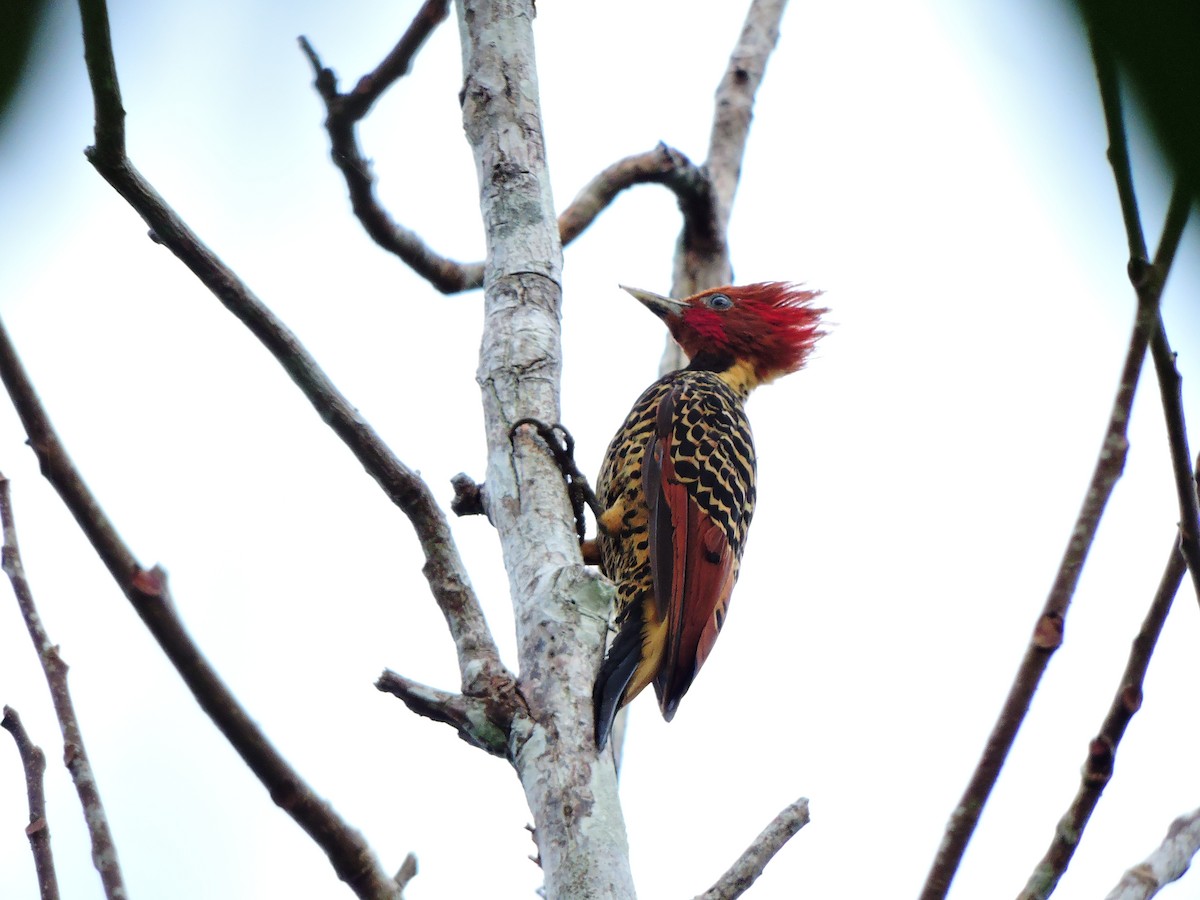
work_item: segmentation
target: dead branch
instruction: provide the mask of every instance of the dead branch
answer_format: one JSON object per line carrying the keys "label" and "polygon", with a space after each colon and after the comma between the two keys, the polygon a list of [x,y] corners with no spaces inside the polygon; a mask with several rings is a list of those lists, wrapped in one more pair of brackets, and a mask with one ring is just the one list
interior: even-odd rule
{"label": "dead branch", "polygon": [[[1200,504],[1198,504],[1195,475],[1192,465],[1182,402],[1182,380],[1176,365],[1176,355],[1171,349],[1160,313],[1151,338],[1150,347],[1160,390],[1180,514],[1179,527],[1179,546],[1188,566],[1198,600],[1200,600]],[[1186,220],[1192,200],[1181,187],[1177,186],[1171,202],[1170,211]]]}
{"label": "dead branch", "polygon": [[416,856],[410,852],[406,856],[400,868],[394,877],[394,879],[402,892],[418,873],[418,861]]}
{"label": "dead branch", "polygon": [[12,734],[21,759],[25,776],[29,811],[29,823],[25,830],[30,843],[35,865],[41,900],[59,900],[59,892],[48,823],[44,790],[45,756],[41,749],[31,741],[16,711],[7,705],[3,709],[3,717],[0,721],[0,726]]}
{"label": "dead branch", "polygon": [[[93,863],[99,873],[106,896],[111,900],[128,897],[118,857],[116,846],[104,808],[95,776],[84,744],[82,732],[70,694],[67,677],[68,667],[49,637],[37,608],[23,568],[12,507],[10,481],[0,474],[0,524],[3,530],[3,568],[10,581],[24,621],[45,676],[64,741],[64,761],[77,791],[90,837]],[[39,860],[38,870],[41,881],[42,866]],[[8,356],[0,347],[0,358]],[[4,327],[0,324],[0,342]],[[48,832],[46,850],[49,855]]]}
{"label": "dead branch", "polygon": [[607,167],[586,185],[559,216],[558,223],[560,238],[564,248],[580,235],[614,200],[619,193],[635,185],[653,183],[664,185],[675,194],[687,229],[697,233],[706,233],[715,227],[715,213],[711,188],[707,174],[679,151],[661,142],[653,150],[627,157]]}
{"label": "dead branch", "polygon": [[450,0],[426,0],[401,38],[375,70],[361,77],[353,90],[342,98],[342,109],[338,112],[352,124],[364,117],[376,100],[399,79],[410,72],[414,58],[431,34],[449,15]]}
{"label": "dead branch", "polygon": [[463,517],[477,515],[486,515],[485,485],[476,482],[465,473],[459,473],[451,478],[451,482],[454,492],[454,497],[451,503],[451,510],[457,517]]}
{"label": "dead branch", "polygon": [[[1150,348],[1160,388],[1180,509],[1180,542],[1200,600],[1200,514],[1182,404],[1181,381],[1160,314],[1151,338]],[[1146,248],[1132,174],[1117,71],[1109,49],[1093,33],[1091,45],[1109,141],[1108,156],[1117,188],[1130,252],[1130,278],[1135,282],[1146,258]],[[1179,218],[1180,222],[1167,228],[1182,230],[1190,211],[1190,198],[1181,184],[1177,184],[1170,203],[1168,219]]]}
{"label": "dead branch", "polygon": [[324,66],[307,38],[301,37],[299,42],[313,69],[316,88],[326,107],[327,115],[325,125],[330,139],[331,157],[345,179],[354,213],[373,240],[384,249],[394,254],[443,293],[454,293],[479,287],[482,281],[482,263],[465,264],[437,254],[414,232],[396,223],[377,201],[370,162],[361,153],[355,129],[375,101],[389,86],[409,71],[413,57],[430,34],[448,15],[449,0],[427,0],[396,46],[373,72],[361,77],[353,91],[343,94],[338,91],[336,73]]}
{"label": "dead branch", "polygon": [[1179,879],[1188,869],[1194,857],[1200,850],[1200,808],[1173,820],[1161,845],[1140,864],[1128,870],[1114,889],[1107,895],[1106,900],[1148,900],[1168,884]]}
{"label": "dead branch", "polygon": [[507,758],[509,754],[509,734],[511,726],[511,710],[517,706],[515,700],[502,704],[486,699],[468,697],[439,690],[406,678],[386,668],[376,682],[377,689],[397,697],[414,713],[452,726],[464,741],[499,757]]}
{"label": "dead branch", "polygon": [[[258,339],[278,361],[321,416],[396,505],[400,507],[413,524],[425,556],[423,572],[446,619],[457,650],[464,693],[474,694],[487,689],[495,678],[511,677],[503,666],[444,515],[424,481],[397,458],[355,407],[341,394],[297,338],[191,230],[142,177],[126,155],[121,104],[103,0],[80,0],[85,22],[85,43],[97,112],[95,145],[86,152],[94,167],[149,224],[156,239],[171,250]],[[121,573],[129,572],[130,561],[110,556],[105,558],[119,563]]]}
{"label": "dead branch", "polygon": [[[1197,499],[1182,407],[1181,382],[1160,313],[1156,313],[1150,346],[1160,388],[1180,509],[1179,539],[1172,553],[1147,616],[1133,644],[1121,683],[1098,735],[1091,741],[1077,794],[1056,828],[1054,838],[1020,896],[1024,900],[1040,900],[1050,895],[1068,866],[1099,798],[1112,775],[1116,751],[1129,721],[1141,705],[1143,680],[1151,655],[1185,571],[1190,568],[1195,583],[1200,590],[1200,535],[1197,530]],[[1130,164],[1119,86],[1113,61],[1101,42],[1093,36],[1092,49],[1109,139],[1108,154],[1118,192],[1130,251],[1129,274],[1136,289],[1146,280],[1165,279],[1168,270],[1149,266]],[[1169,207],[1163,235],[1182,232],[1189,212],[1191,198],[1177,186]]]}
{"label": "dead branch", "polygon": [[1035,869],[1019,898],[1023,900],[1041,900],[1051,894],[1067,868],[1104,789],[1112,776],[1117,749],[1128,725],[1141,706],[1144,679],[1158,639],[1187,567],[1178,546],[1172,547],[1169,559],[1144,621],[1132,643],[1125,669],[1107,714],[1096,737],[1091,740],[1075,798],[1059,821],[1049,848]]}
{"label": "dead branch", "polygon": [[[483,262],[463,263],[437,253],[415,232],[395,222],[375,196],[371,165],[359,146],[355,127],[384,89],[406,72],[411,58],[431,29],[445,17],[446,2],[428,0],[396,48],[373,73],[362,77],[353,91],[345,94],[338,92],[336,74],[322,62],[306,37],[299,42],[313,69],[316,89],[327,107],[326,128],[330,138],[332,160],[344,176],[354,213],[370,237],[382,248],[394,254],[437,289],[447,295],[483,287]],[[714,242],[715,215],[710,184],[705,173],[680,152],[661,143],[653,150],[621,159],[598,174],[581,191],[557,219],[561,244],[565,247],[583,233],[621,191],[638,184],[659,183],[676,193],[687,231]]]}
{"label": "dead branch", "polygon": [[1127,430],[1129,415],[1150,336],[1156,325],[1162,286],[1170,269],[1182,232],[1185,217],[1169,213],[1153,264],[1131,262],[1130,271],[1137,295],[1137,311],[1113,406],[1095,468],[1049,595],[1036,623],[1028,647],[977,766],[960,801],[952,813],[921,894],[921,900],[939,900],[944,897],[1026,713],[1051,656],[1061,644],[1066,613],[1109,497],[1123,470],[1128,447]]}
{"label": "dead branch", "polygon": [[17,410],[43,472],[62,499],[123,592],[191,690],[198,703],[271,794],[273,801],[290,815],[327,854],[337,873],[360,897],[376,900],[397,900],[398,888],[382,869],[361,835],[344,823],[325,801],[321,800],[281,756],[208,663],[183,626],[167,587],[166,573],[160,568],[146,569],[141,566],[100,507],[63,448],[11,344],[6,330],[0,323],[0,375]]}
{"label": "dead branch", "polygon": [[[415,232],[395,222],[375,196],[370,162],[361,151],[354,128],[388,87],[409,71],[412,59],[431,32],[448,14],[448,0],[427,0],[398,44],[373,72],[361,77],[353,90],[344,94],[338,91],[336,73],[324,65],[306,37],[298,40],[313,69],[315,86],[325,105],[332,158],[346,182],[353,211],[371,238],[382,248],[394,254],[437,289],[447,295],[483,287],[483,262],[463,263],[437,253]],[[564,247],[581,234],[620,192],[636,184],[657,183],[665,185],[676,194],[688,233],[704,236],[709,243],[715,241],[716,218],[708,177],[682,154],[660,143],[653,151],[624,158],[603,171],[587,184],[558,219],[560,240]]]}
{"label": "dead branch", "polygon": [[[705,207],[685,217],[675,252],[671,293],[674,297],[686,297],[703,290],[733,282],[733,271],[727,242],[728,226],[748,140],[756,93],[763,79],[769,58],[778,41],[780,24],[788,0],[751,0],[741,31],[715,95],[714,113],[705,168],[710,189],[705,196]],[[661,374],[683,367],[687,360],[669,336],[659,370]]]}
{"label": "dead branch", "polygon": [[694,900],[733,900],[743,894],[762,873],[767,864],[795,834],[809,822],[808,798],[800,798],[778,814],[730,868],[709,890],[698,896]]}
{"label": "dead branch", "polygon": [[786,7],[786,0],[752,0],[742,29],[715,95],[714,113],[705,168],[712,186],[713,220],[711,224],[697,219],[685,224],[676,255],[676,268],[673,290],[675,296],[684,296],[732,281],[732,270],[727,243],[727,229],[739,181],[753,115],[754,102],[771,54],[777,44],[781,20]]}

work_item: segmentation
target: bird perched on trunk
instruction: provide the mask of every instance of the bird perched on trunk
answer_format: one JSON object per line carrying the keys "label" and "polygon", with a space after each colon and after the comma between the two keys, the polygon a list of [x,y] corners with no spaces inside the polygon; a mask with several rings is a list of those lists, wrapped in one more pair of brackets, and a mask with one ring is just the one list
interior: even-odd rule
{"label": "bird perched on trunk", "polygon": [[659,379],[642,394],[609,445],[598,481],[600,569],[616,584],[615,621],[618,631],[604,660],[594,689],[597,748],[605,747],[617,711],[653,682],[663,716],[669,722],[714,644],[725,619],[755,503],[755,452],[743,402],[755,387],[800,368],[821,333],[817,324],[824,310],[811,305],[818,293],[778,281],[738,287],[720,287],[679,301],[632,288],[624,288],[663,320],[690,360],[689,366]]}

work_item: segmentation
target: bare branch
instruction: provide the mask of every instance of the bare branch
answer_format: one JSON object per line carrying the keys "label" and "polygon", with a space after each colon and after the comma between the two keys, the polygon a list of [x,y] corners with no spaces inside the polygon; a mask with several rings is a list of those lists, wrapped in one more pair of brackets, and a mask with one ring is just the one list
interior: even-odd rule
{"label": "bare branch", "polygon": [[1173,820],[1161,845],[1140,864],[1126,872],[1116,887],[1107,895],[1106,900],[1148,900],[1168,884],[1179,879],[1188,869],[1194,857],[1200,850],[1200,808]]}
{"label": "bare branch", "polygon": [[143,569],[99,506],[62,447],[12,347],[6,330],[0,325],[0,373],[47,479],[51,482],[124,593],[190,689],[200,705],[271,794],[273,801],[290,815],[328,855],[339,877],[362,898],[395,900],[399,892],[394,882],[386,875],[361,836],[338,817],[325,801],[321,800],[280,755],[208,663],[182,625],[167,587],[166,574],[161,568]]}
{"label": "bare branch", "polygon": [[[1181,381],[1160,314],[1151,338],[1151,352],[1159,382],[1180,509],[1180,538],[1184,556],[1191,572],[1197,595],[1200,600],[1200,515],[1182,404]],[[1093,32],[1091,39],[1093,56],[1109,139],[1108,157],[1113,171],[1125,225],[1130,253],[1129,274],[1136,287],[1147,253],[1132,174],[1116,67],[1110,52]],[[1182,233],[1191,208],[1190,198],[1182,185],[1176,185],[1169,207],[1164,233]],[[1164,281],[1171,264],[1167,260],[1159,270]]]}
{"label": "bare branch", "polygon": [[[697,210],[685,219],[676,247],[671,293],[674,297],[686,297],[705,289],[733,282],[733,273],[727,241],[728,225],[740,177],[756,94],[764,76],[768,60],[778,41],[780,24],[787,0],[751,0],[743,26],[715,95],[714,114],[705,168],[711,188],[706,198],[709,209],[703,213]],[[682,352],[669,337],[659,370],[662,374],[680,368],[687,363]]]}
{"label": "bare branch", "polygon": [[312,65],[317,90],[327,109],[326,128],[330,138],[331,158],[344,176],[354,213],[370,236],[384,249],[394,254],[443,293],[455,293],[481,286],[483,268],[481,263],[465,264],[437,254],[414,232],[396,223],[375,197],[371,164],[361,153],[355,128],[381,93],[409,70],[412,58],[431,32],[448,14],[448,0],[427,0],[398,44],[374,72],[362,77],[352,92],[343,94],[338,91],[336,74],[324,65],[308,40],[301,36],[300,45]]}
{"label": "bare branch", "polygon": [[450,0],[426,0],[396,45],[374,71],[362,76],[353,90],[342,99],[345,107],[340,113],[353,121],[361,120],[375,102],[391,85],[410,72],[413,60],[430,35],[449,15]]}
{"label": "bare branch", "polygon": [[711,187],[706,172],[694,164],[682,153],[661,142],[654,150],[624,158],[606,168],[587,184],[557,219],[562,243],[565,247],[582,233],[615,198],[621,191],[638,184],[654,183],[663,184],[676,194],[688,233],[709,234],[716,227]]}
{"label": "bare branch", "polygon": [[48,823],[44,790],[45,756],[41,749],[31,741],[16,711],[7,705],[3,709],[3,717],[0,726],[12,734],[22,761],[25,776],[29,811],[29,824],[26,829],[35,865],[41,900],[59,900],[59,892]]}
{"label": "bare branch", "polygon": [[[473,694],[486,689],[494,678],[507,676],[444,515],[424,481],[397,458],[352,404],[341,394],[292,332],[197,237],[132,165],[125,153],[123,138],[110,133],[114,114],[98,115],[96,144],[87,153],[92,165],[149,224],[156,240],[168,247],[269,350],[318,412],[390,498],[411,520],[425,556],[424,574],[445,617],[456,646],[464,693]],[[109,73],[115,90],[115,71],[111,67],[112,53],[106,26],[84,31],[89,41],[104,41],[104,47],[88,47],[89,60],[94,56],[108,59],[108,67],[99,67],[100,74]],[[107,540],[102,555],[115,577],[126,577],[134,565],[132,556],[122,556],[116,541]],[[80,0],[86,21],[106,17],[104,0]],[[93,87],[98,109],[113,105],[105,84],[93,71]],[[93,525],[103,521],[103,516],[87,515]]]}
{"label": "bare branch", "polygon": [[694,900],[733,900],[743,894],[762,873],[767,864],[795,834],[809,822],[808,798],[800,798],[782,811],[776,817],[758,836],[727,872],[707,891],[697,896]]}
{"label": "bare branch", "polygon": [[402,892],[418,873],[418,861],[416,856],[410,852],[406,856],[400,868],[394,877],[394,879]]}
{"label": "bare branch", "polygon": [[[402,38],[376,70],[362,77],[352,91],[344,94],[338,91],[336,74],[323,63],[306,37],[298,40],[313,69],[315,86],[327,109],[326,128],[330,138],[331,156],[346,182],[354,213],[370,237],[382,248],[394,254],[438,290],[451,295],[483,286],[483,262],[459,262],[434,251],[417,233],[395,222],[376,197],[370,161],[363,155],[354,129],[377,99],[393,83],[408,72],[414,55],[434,28],[447,16],[447,0],[427,0]],[[676,194],[684,220],[684,229],[696,243],[711,247],[724,246],[718,234],[716,203],[707,174],[676,150],[661,143],[654,150],[622,159],[610,166],[588,183],[558,219],[560,241],[564,247],[577,238],[622,191],[636,184],[661,183]]]}
{"label": "bare branch", "polygon": [[780,25],[787,0],[752,0],[743,27],[715,96],[715,109],[706,164],[714,191],[718,232],[713,236],[723,244],[739,180],[750,128],[756,94],[765,74],[767,63],[778,41]]}
{"label": "bare branch", "polygon": [[[1179,544],[1189,570],[1198,600],[1200,600],[1200,504],[1198,504],[1195,475],[1192,465],[1182,402],[1182,380],[1176,365],[1176,355],[1171,349],[1160,313],[1150,344],[1160,390],[1180,513],[1179,530]],[[1171,202],[1171,210],[1186,220],[1192,199],[1178,186]]]}
{"label": "bare branch", "polygon": [[1105,719],[1096,737],[1090,742],[1077,794],[1059,822],[1049,848],[1035,869],[1021,895],[1019,900],[1040,900],[1049,896],[1066,870],[1102,793],[1112,776],[1117,749],[1128,725],[1142,704],[1144,678],[1158,639],[1187,567],[1178,547],[1173,546],[1157,590],[1144,620],[1132,644],[1125,669]]}
{"label": "bare branch", "polygon": [[[403,39],[375,72],[362,78],[352,93],[339,93],[335,73],[324,65],[308,40],[300,37],[300,44],[313,68],[316,88],[327,108],[326,128],[330,137],[331,157],[345,179],[354,212],[369,235],[382,248],[394,254],[441,292],[451,294],[483,287],[483,262],[463,263],[438,254],[414,232],[396,223],[376,199],[370,163],[360,149],[354,128],[381,92],[404,73],[419,43],[409,36],[416,30],[422,37],[444,17],[446,3],[428,0]],[[660,183],[676,193],[688,232],[711,236],[716,222],[708,176],[681,153],[661,143],[653,150],[623,159],[605,169],[586,185],[558,219],[559,236],[563,247],[579,236],[622,191],[637,184]],[[390,63],[392,67],[388,78],[379,75]],[[410,49],[407,57],[398,53],[403,48]]]}
{"label": "bare branch", "polygon": [[1107,155],[1113,170],[1128,242],[1130,260],[1148,260],[1148,253],[1140,218],[1133,181],[1116,65],[1111,54],[1100,42],[1093,32],[1090,36],[1093,60],[1109,138]]}
{"label": "bare branch", "polygon": [[[109,900],[122,900],[128,896],[118,858],[116,847],[83,739],[82,732],[69,691],[67,675],[68,667],[49,637],[37,609],[23,568],[12,507],[10,481],[0,474],[0,523],[3,529],[3,568],[10,581],[24,621],[45,676],[64,741],[64,761],[77,791],[91,841],[92,859]],[[4,333],[0,325],[0,339]],[[7,355],[0,350],[0,357]],[[39,878],[42,870],[39,862]]]}
{"label": "bare branch", "polygon": [[[414,713],[453,726],[464,741],[499,757],[507,758],[509,751],[509,737],[514,709],[520,704],[520,697],[507,697],[504,702],[488,698],[474,698],[439,690],[406,678],[390,670],[384,670],[376,683],[377,689],[397,697]],[[503,697],[503,686],[498,685],[494,696]]]}
{"label": "bare branch", "polygon": [[1153,265],[1139,265],[1131,260],[1130,273],[1137,292],[1137,312],[1111,413],[1093,475],[1045,605],[1035,625],[1029,645],[972,778],[950,818],[922,892],[920,900],[939,900],[944,897],[1026,713],[1051,656],[1061,643],[1066,613],[1109,497],[1122,472],[1128,448],[1127,431],[1129,415],[1150,336],[1158,320],[1158,306],[1162,288],[1185,223],[1180,216],[1169,215]]}

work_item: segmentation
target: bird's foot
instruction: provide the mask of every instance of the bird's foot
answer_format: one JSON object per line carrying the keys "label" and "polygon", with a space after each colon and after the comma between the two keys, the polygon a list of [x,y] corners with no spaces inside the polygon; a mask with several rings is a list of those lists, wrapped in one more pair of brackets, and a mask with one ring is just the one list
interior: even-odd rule
{"label": "bird's foot", "polygon": [[591,544],[586,539],[585,506],[590,508],[598,522],[602,513],[598,500],[587,479],[579,470],[574,458],[574,439],[566,428],[558,423],[548,424],[535,418],[525,417],[514,422],[509,431],[510,441],[514,439],[517,431],[523,426],[531,426],[549,449],[563,477],[574,512],[577,532],[581,545]]}

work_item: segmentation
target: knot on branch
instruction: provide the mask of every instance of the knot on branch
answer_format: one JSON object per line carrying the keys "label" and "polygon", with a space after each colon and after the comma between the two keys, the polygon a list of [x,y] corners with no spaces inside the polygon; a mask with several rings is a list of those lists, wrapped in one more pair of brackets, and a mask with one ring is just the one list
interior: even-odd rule
{"label": "knot on branch", "polygon": [[1035,647],[1041,650],[1050,651],[1056,650],[1062,644],[1064,629],[1064,622],[1061,614],[1054,612],[1049,612],[1040,617],[1034,631],[1032,642]]}
{"label": "knot on branch", "polygon": [[477,483],[465,473],[459,473],[451,478],[451,484],[454,490],[454,497],[451,503],[451,510],[456,516],[461,517],[477,515],[488,515],[486,506],[485,483]]}
{"label": "knot on branch", "polygon": [[1110,780],[1113,772],[1115,749],[1110,739],[1102,735],[1095,738],[1089,743],[1088,756],[1084,766],[1083,779],[1086,785],[1103,786]]}

